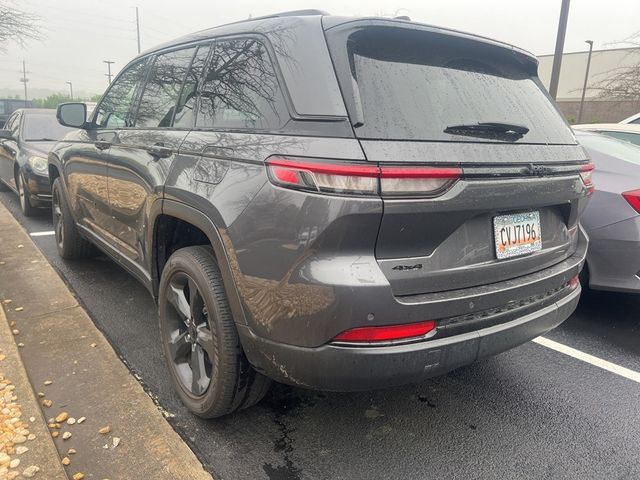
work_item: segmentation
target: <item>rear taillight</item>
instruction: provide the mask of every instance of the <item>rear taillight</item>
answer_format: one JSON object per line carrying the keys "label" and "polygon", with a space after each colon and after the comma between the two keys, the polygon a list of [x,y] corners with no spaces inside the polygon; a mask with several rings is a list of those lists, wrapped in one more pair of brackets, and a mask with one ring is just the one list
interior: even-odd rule
{"label": "rear taillight", "polygon": [[580,284],[579,276],[577,274],[575,277],[571,278],[569,282],[569,286],[571,290],[575,290]]}
{"label": "rear taillight", "polygon": [[594,163],[588,163],[590,164],[583,165],[580,170],[580,176],[584,184],[588,189],[588,195],[592,194],[595,189],[592,179],[593,172],[595,168]]}
{"label": "rear taillight", "polygon": [[366,165],[350,163],[333,163],[278,157],[272,157],[266,160],[268,174],[272,183],[282,187],[326,193],[402,196],[433,196],[441,193],[449,187],[462,175],[461,168],[439,167],[406,167]]}
{"label": "rear taillight", "polygon": [[422,337],[436,328],[436,322],[432,320],[421,322],[386,326],[364,327],[359,327],[344,331],[333,339],[333,341],[342,342],[351,342],[368,343],[383,342],[412,339],[418,337]]}
{"label": "rear taillight", "polygon": [[640,213],[640,189],[635,190],[622,193],[622,195],[626,200],[636,211],[636,212]]}

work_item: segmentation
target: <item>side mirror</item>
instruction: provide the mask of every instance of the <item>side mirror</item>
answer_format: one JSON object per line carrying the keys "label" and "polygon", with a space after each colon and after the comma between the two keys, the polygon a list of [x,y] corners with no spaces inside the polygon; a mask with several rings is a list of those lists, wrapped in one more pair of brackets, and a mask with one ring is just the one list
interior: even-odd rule
{"label": "side mirror", "polygon": [[86,124],[86,105],[83,103],[64,103],[58,105],[56,115],[58,122],[64,126],[75,128],[84,128]]}
{"label": "side mirror", "polygon": [[11,130],[1,129],[0,130],[0,139],[3,140],[14,140],[13,133]]}

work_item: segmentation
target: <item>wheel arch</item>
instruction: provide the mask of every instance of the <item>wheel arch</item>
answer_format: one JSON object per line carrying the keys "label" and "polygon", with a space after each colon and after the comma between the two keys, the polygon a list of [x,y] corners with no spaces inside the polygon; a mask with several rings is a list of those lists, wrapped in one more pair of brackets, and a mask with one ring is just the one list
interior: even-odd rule
{"label": "wheel arch", "polygon": [[171,200],[163,199],[162,204],[162,209],[154,209],[156,214],[153,219],[152,226],[149,230],[148,244],[152,246],[151,251],[151,267],[152,289],[153,296],[157,301],[161,274],[163,267],[163,253],[160,249],[158,238],[159,234],[159,227],[164,219],[168,217],[194,227],[200,231],[205,236],[212,248],[222,275],[224,287],[235,322],[246,325],[246,319],[240,298],[231,269],[229,258],[221,235],[217,227],[210,218],[200,211],[188,205]]}

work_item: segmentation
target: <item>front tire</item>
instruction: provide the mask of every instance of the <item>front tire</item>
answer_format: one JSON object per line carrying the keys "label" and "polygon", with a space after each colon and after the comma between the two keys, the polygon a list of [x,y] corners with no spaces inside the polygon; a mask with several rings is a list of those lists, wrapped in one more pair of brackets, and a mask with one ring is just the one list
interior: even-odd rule
{"label": "front tire", "polygon": [[270,380],[256,371],[249,363],[243,351],[228,303],[219,268],[211,248],[203,246],[194,246],[178,250],[169,259],[162,273],[159,291],[159,323],[164,355],[175,388],[183,403],[195,414],[204,418],[219,417],[253,405],[263,398],[270,386]]}
{"label": "front tire", "polygon": [[93,255],[95,251],[93,246],[87,240],[80,236],[74,221],[62,187],[60,179],[56,178],[52,187],[52,217],[58,254],[64,259],[72,260],[77,259],[87,258]]}
{"label": "front tire", "polygon": [[35,215],[37,209],[32,204],[30,198],[30,193],[28,189],[22,173],[17,174],[16,182],[19,198],[21,208],[22,212],[25,217],[30,217]]}

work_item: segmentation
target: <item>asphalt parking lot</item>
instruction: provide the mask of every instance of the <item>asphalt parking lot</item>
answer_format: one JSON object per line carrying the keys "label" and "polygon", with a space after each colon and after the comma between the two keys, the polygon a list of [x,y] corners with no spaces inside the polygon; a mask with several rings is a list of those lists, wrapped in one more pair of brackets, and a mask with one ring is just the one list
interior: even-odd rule
{"label": "asphalt parking lot", "polygon": [[613,364],[612,370],[627,373],[627,377],[536,343],[529,343],[504,354],[418,385],[375,392],[348,394],[313,392],[277,385],[259,406],[220,420],[203,421],[190,414],[173,393],[161,355],[155,307],[146,290],[118,266],[103,256],[88,261],[62,262],[56,252],[49,211],[29,220],[21,216],[16,195],[0,192],[0,200],[11,211],[82,302],[92,318],[151,395],[173,416],[169,421],[186,440],[209,471],[218,479],[245,479],[294,480],[302,479],[445,478],[640,478],[640,373],[640,296],[589,291],[575,314],[546,338]]}

